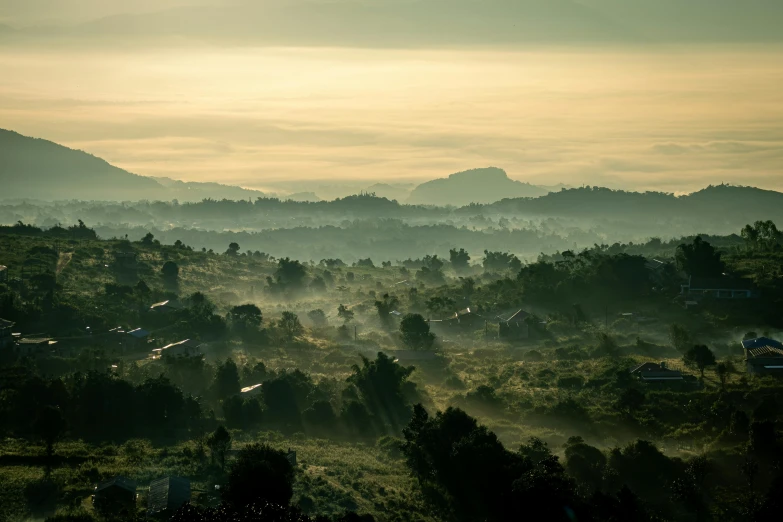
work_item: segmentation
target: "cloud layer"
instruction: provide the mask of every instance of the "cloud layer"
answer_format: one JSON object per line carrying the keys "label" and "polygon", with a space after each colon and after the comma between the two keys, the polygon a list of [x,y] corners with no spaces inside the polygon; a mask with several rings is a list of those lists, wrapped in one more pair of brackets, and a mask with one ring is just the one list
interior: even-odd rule
{"label": "cloud layer", "polygon": [[284,180],[370,179],[374,180],[427,179],[474,167],[494,165],[504,168],[516,179],[545,184],[564,183],[684,191],[709,183],[734,182],[783,190],[783,53],[775,47],[649,49],[641,51],[587,49],[489,50],[475,51],[216,48],[187,48],[151,51],[0,50],[0,126],[88,151],[135,173],[197,181],[217,181],[259,188]]}

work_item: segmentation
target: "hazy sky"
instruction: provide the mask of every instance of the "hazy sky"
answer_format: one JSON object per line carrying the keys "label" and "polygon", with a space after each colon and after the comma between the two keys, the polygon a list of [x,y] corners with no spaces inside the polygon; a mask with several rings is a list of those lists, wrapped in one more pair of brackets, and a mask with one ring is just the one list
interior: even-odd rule
{"label": "hazy sky", "polygon": [[[200,42],[190,34],[171,39],[167,29],[152,31],[150,21],[139,22],[148,39],[136,30],[120,39],[111,31],[87,37],[75,30],[83,21],[120,13],[122,4],[95,0],[0,0],[0,20],[26,35],[0,44],[0,127],[83,149],[135,173],[197,181],[208,180],[262,188],[269,182],[294,179],[361,179],[389,181],[441,177],[458,170],[495,164],[517,179],[546,184],[564,183],[684,191],[710,183],[731,182],[783,189],[783,46],[775,42],[659,42],[649,45],[611,43],[537,42],[535,47],[467,39],[462,46],[426,40],[419,32],[410,37],[418,43],[404,48],[391,44],[396,33],[381,45],[330,46],[331,33],[323,33],[324,42],[282,46],[274,42],[218,40]],[[134,4],[139,12],[204,1],[159,0]],[[60,29],[25,31],[35,25],[60,24]],[[614,0],[584,1],[598,7],[614,4]],[[552,1],[568,10],[576,2]],[[120,16],[122,31],[132,26]],[[585,19],[602,21],[592,11]]]}

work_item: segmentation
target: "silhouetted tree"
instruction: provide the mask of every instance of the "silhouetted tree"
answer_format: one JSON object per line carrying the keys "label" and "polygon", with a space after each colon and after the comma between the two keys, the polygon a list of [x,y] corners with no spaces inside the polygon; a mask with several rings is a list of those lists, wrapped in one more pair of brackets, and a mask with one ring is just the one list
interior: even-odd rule
{"label": "silhouetted tree", "polygon": [[714,366],[716,363],[716,359],[714,353],[705,345],[695,345],[686,352],[683,356],[683,360],[686,365],[697,368],[699,370],[702,380],[704,376],[704,370],[709,366]]}
{"label": "silhouetted tree", "polygon": [[222,470],[225,470],[226,455],[231,446],[232,440],[231,436],[227,430],[221,425],[208,437],[206,442],[207,446],[210,450],[212,459],[217,462]]}
{"label": "silhouetted tree", "polygon": [[435,335],[431,333],[429,323],[419,314],[406,314],[403,318],[400,324],[400,330],[402,337],[404,343],[413,349],[424,350],[431,349],[434,343]]}
{"label": "silhouetted tree", "polygon": [[222,495],[224,502],[237,508],[268,502],[282,506],[287,506],[293,494],[294,469],[283,451],[276,450],[265,444],[252,444],[240,450],[228,476],[228,480]]}

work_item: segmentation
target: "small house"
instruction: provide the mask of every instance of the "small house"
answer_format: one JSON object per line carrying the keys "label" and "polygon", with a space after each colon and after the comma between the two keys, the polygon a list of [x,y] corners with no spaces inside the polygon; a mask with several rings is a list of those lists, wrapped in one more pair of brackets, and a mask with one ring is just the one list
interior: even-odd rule
{"label": "small house", "polygon": [[148,517],[156,517],[169,518],[185,504],[190,503],[191,493],[191,485],[188,479],[177,477],[165,477],[154,480],[150,483],[148,499]]}
{"label": "small house", "polygon": [[240,391],[241,397],[245,398],[257,396],[261,394],[263,390],[262,388],[262,384],[257,384],[242,388]]}
{"label": "small house", "polygon": [[716,277],[700,277],[690,276],[686,284],[681,285],[681,295],[691,299],[696,298],[710,297],[717,299],[746,299],[758,297],[758,295],[750,281],[743,279],[726,276]]}
{"label": "small house", "polygon": [[19,355],[22,356],[47,355],[51,353],[57,342],[49,338],[22,338],[17,341],[17,350]]}
{"label": "small house", "polygon": [[767,374],[776,375],[783,375],[783,343],[766,337],[761,337],[742,341],[742,346],[745,353],[745,360],[748,373],[752,375],[763,375]]}
{"label": "small house", "polygon": [[0,349],[5,349],[13,346],[14,342],[14,338],[12,333],[12,329],[15,323],[4,319],[0,318]]}
{"label": "small house", "polygon": [[526,320],[531,315],[520,309],[510,314],[502,315],[497,317],[499,328],[498,334],[501,339],[512,340],[520,340],[529,338],[529,326]]}
{"label": "small house", "polygon": [[169,300],[157,303],[150,306],[150,312],[162,314],[174,312],[182,309],[182,305],[178,301],[174,300]]}
{"label": "small house", "polygon": [[188,357],[198,355],[202,352],[200,352],[201,343],[188,339],[187,339],[176,343],[173,343],[163,347],[152,350],[153,357]]}
{"label": "small house", "polygon": [[485,319],[477,314],[472,308],[469,307],[458,311],[446,320],[449,323],[453,326],[459,325],[457,326],[464,328],[475,328],[486,323]]}
{"label": "small house", "polygon": [[122,513],[135,513],[136,507],[136,483],[126,477],[118,476],[110,480],[102,483],[94,487],[93,502],[97,510],[107,513],[117,514]]}
{"label": "small house", "polygon": [[683,382],[684,378],[681,372],[667,368],[665,361],[658,363],[646,362],[630,370],[631,375],[646,383],[675,382]]}
{"label": "small house", "polygon": [[4,283],[8,281],[9,278],[8,273],[8,269],[5,265],[0,265],[0,283]]}

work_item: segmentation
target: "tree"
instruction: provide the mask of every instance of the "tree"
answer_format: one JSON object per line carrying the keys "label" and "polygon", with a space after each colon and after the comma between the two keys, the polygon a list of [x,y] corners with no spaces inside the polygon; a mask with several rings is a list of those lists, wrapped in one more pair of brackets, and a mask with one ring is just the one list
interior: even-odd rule
{"label": "tree", "polygon": [[225,461],[227,453],[231,446],[232,438],[228,431],[221,425],[208,437],[206,442],[207,446],[210,450],[211,456],[213,461],[217,461],[220,466],[221,470],[225,470]]}
{"label": "tree", "polygon": [[278,261],[278,267],[275,273],[275,276],[278,282],[284,285],[294,287],[301,287],[306,276],[307,272],[305,266],[297,260],[292,260],[288,258],[283,258]]}
{"label": "tree", "polygon": [[233,256],[237,256],[240,249],[239,243],[233,242],[231,243],[230,243],[228,248],[226,252],[226,255]]}
{"label": "tree", "polygon": [[165,278],[173,280],[177,278],[179,274],[179,266],[173,261],[167,261],[162,267],[161,272]]}
{"label": "tree", "polygon": [[354,318],[354,312],[346,307],[345,305],[341,304],[338,307],[338,317],[342,319],[346,325],[348,323]]}
{"label": "tree", "polygon": [[37,434],[45,443],[47,460],[50,460],[54,453],[54,446],[63,434],[65,430],[65,421],[59,408],[52,406],[47,406],[41,409],[34,424],[34,430]]}
{"label": "tree", "polygon": [[450,260],[453,269],[457,272],[462,272],[468,269],[469,265],[470,257],[468,253],[463,247],[458,250],[454,249],[449,250]]}
{"label": "tree", "polygon": [[236,508],[241,508],[253,505],[262,505],[268,503],[284,506],[288,505],[293,495],[294,470],[284,451],[274,449],[266,444],[251,444],[240,450],[229,474],[227,483],[222,495],[223,501]]}
{"label": "tree", "polygon": [[521,268],[521,261],[513,254],[502,252],[492,252],[485,250],[484,252],[485,256],[483,262],[483,264],[485,271],[500,271],[511,270],[517,273]]}
{"label": "tree", "polygon": [[214,384],[214,388],[216,395],[219,399],[224,399],[239,394],[241,390],[238,367],[232,359],[227,359],[224,363],[218,364],[215,375]]}
{"label": "tree", "polygon": [[286,311],[282,313],[281,319],[277,321],[277,326],[282,333],[285,340],[290,343],[298,336],[302,335],[305,331],[299,320],[297,315],[290,311]]}
{"label": "tree", "polygon": [[241,336],[245,336],[250,333],[257,332],[261,325],[263,317],[260,309],[255,304],[245,304],[232,307],[229,312],[228,316],[235,331]]}
{"label": "tree", "polygon": [[372,413],[382,422],[388,425],[394,433],[398,433],[404,425],[410,418],[411,410],[409,402],[403,391],[403,387],[412,385],[407,380],[415,369],[411,367],[404,367],[398,364],[391,358],[381,352],[373,362],[362,355],[362,366],[353,365],[353,374],[346,381],[355,386],[368,410]]}
{"label": "tree", "polygon": [[319,309],[315,309],[308,312],[308,317],[315,327],[322,327],[327,325],[328,323],[326,316],[323,310]]}
{"label": "tree", "polygon": [[622,392],[617,402],[617,407],[629,413],[632,413],[638,410],[644,403],[646,399],[645,394],[633,388],[628,388]]}
{"label": "tree", "polygon": [[377,310],[379,318],[383,324],[388,324],[391,312],[394,311],[399,304],[399,300],[395,295],[384,294],[381,300],[376,300],[374,304]]}
{"label": "tree", "polygon": [[716,251],[711,244],[703,240],[701,236],[697,236],[691,244],[682,244],[677,247],[675,254],[675,260],[678,268],[693,276],[708,277],[717,277],[721,276],[724,270],[724,264],[721,258],[721,253]]}
{"label": "tree", "polygon": [[141,239],[141,243],[145,245],[150,246],[154,244],[154,235],[150,232],[149,232]]}
{"label": "tree", "polygon": [[687,350],[689,346],[692,346],[690,335],[684,326],[677,324],[671,324],[669,331],[669,339],[670,343],[678,352],[683,353]]}
{"label": "tree", "polygon": [[412,349],[421,350],[428,350],[432,348],[435,339],[435,335],[431,333],[429,323],[419,314],[406,314],[403,318],[400,324],[400,330],[402,337],[404,343]]}
{"label": "tree", "polygon": [[690,367],[695,367],[700,371],[700,375],[703,380],[704,377],[704,371],[706,367],[716,365],[716,359],[714,353],[705,345],[695,345],[686,352],[683,357],[684,363]]}

